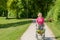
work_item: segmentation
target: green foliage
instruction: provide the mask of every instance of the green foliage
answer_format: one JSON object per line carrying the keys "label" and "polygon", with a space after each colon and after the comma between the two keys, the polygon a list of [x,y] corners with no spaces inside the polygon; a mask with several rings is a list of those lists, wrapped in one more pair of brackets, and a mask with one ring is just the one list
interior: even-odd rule
{"label": "green foliage", "polygon": [[[7,10],[8,11],[8,14],[7,14],[8,15],[7,18],[9,18],[11,16],[15,18],[16,17],[16,18],[22,18],[22,17],[25,17],[25,18],[36,18],[37,17],[37,14],[38,12],[42,12],[43,16],[45,17],[47,15],[47,11],[49,11],[49,10],[51,8],[50,6],[52,6],[54,2],[54,0],[5,0],[3,1],[3,0],[1,0],[1,4],[2,6],[0,6],[1,7],[3,8],[1,10],[3,9],[3,10],[5,10],[5,11]],[[0,14],[4,15],[2,13],[4,12],[2,10]],[[10,13],[12,14],[10,15]],[[5,10],[5,9],[7,9]],[[4,4],[3,3],[4,3]],[[2,4],[3,4],[3,5]],[[5,12],[4,13],[5,13]],[[13,15],[12,15],[13,14]],[[15,16],[15,17],[14,16]]]}
{"label": "green foliage", "polygon": [[8,14],[8,17],[11,18],[16,18],[16,10],[10,10]]}
{"label": "green foliage", "polygon": [[55,22],[58,21],[60,14],[59,16],[60,10],[60,3],[59,5],[60,1],[58,0],[56,0],[55,4],[49,12],[48,11],[47,19],[50,18],[52,18]]}
{"label": "green foliage", "polygon": [[0,8],[5,9],[6,9],[7,4],[6,6],[6,4],[7,0],[0,0]]}
{"label": "green foliage", "polygon": [[0,0],[0,16],[7,16],[2,13],[6,13],[5,12],[7,9],[7,4],[6,6],[7,0]]}
{"label": "green foliage", "polygon": [[[22,6],[21,0],[14,0],[12,1],[12,0],[10,1],[10,3],[9,3],[9,1],[7,2],[8,11],[10,12],[8,14],[9,15],[8,17],[11,16],[9,14],[11,14],[12,16],[14,15],[15,17],[14,18],[17,18],[20,17],[20,13],[23,11],[23,6]],[[12,12],[11,12],[12,9]],[[9,3],[9,4],[8,3]],[[10,5],[9,5],[10,4]],[[12,14],[13,14],[13,15]]]}

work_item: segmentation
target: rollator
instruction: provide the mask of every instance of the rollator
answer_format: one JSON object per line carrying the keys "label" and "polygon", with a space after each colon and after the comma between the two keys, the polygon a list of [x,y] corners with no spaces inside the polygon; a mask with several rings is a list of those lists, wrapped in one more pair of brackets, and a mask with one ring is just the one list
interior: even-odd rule
{"label": "rollator", "polygon": [[[39,40],[45,40],[45,29],[44,25],[45,24],[41,25],[36,24],[36,36],[37,40],[41,39]],[[40,37],[41,38],[38,37],[39,35]]]}

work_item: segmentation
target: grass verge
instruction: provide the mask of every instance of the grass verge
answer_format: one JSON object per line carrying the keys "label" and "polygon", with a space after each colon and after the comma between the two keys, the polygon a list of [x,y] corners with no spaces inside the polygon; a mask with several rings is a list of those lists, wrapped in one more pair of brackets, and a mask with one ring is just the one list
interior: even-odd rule
{"label": "grass verge", "polygon": [[22,20],[18,19],[20,20],[16,19],[6,19],[8,20],[4,19],[1,18],[0,21],[0,40],[18,40],[26,30],[28,28],[32,21],[27,19],[20,19]]}
{"label": "grass verge", "polygon": [[59,40],[60,40],[60,22],[54,23],[56,24],[49,22],[47,22],[47,24],[51,30],[52,30],[54,34],[56,39]]}

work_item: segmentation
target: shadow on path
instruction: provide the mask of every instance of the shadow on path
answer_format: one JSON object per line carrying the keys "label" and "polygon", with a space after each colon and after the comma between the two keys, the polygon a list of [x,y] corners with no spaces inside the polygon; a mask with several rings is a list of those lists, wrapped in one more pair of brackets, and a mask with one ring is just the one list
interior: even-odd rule
{"label": "shadow on path", "polygon": [[[45,39],[43,40],[55,40],[55,37],[45,37]],[[40,40],[42,39],[38,39],[36,40]]]}
{"label": "shadow on path", "polygon": [[60,38],[60,36],[58,36],[54,38],[56,38],[56,39]]}
{"label": "shadow on path", "polygon": [[45,37],[45,40],[54,40],[56,38],[54,37]]}
{"label": "shadow on path", "polygon": [[52,40],[60,38],[60,36],[56,37],[45,37],[45,40]]}

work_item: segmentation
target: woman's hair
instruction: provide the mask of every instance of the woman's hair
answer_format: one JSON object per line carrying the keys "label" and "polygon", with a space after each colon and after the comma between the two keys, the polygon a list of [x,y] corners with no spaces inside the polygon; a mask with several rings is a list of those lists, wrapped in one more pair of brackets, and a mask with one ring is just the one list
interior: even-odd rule
{"label": "woman's hair", "polygon": [[41,14],[39,11],[38,16],[42,16],[42,12]]}

